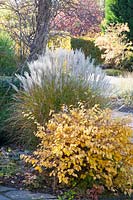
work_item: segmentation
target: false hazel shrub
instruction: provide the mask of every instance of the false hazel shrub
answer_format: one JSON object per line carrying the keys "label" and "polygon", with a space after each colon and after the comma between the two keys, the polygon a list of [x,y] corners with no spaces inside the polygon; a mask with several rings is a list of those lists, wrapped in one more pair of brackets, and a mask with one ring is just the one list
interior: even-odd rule
{"label": "false hazel shrub", "polygon": [[[34,125],[31,119],[29,119],[29,113],[34,116],[37,121],[42,124],[49,119],[49,114],[50,110],[55,110],[53,111],[58,112],[63,104],[76,106],[77,102],[82,101],[85,103],[86,107],[91,107],[98,103],[102,107],[106,105],[108,101],[109,87],[108,81],[105,75],[99,67],[94,67],[93,62],[90,62],[90,58],[85,58],[85,55],[79,50],[74,51],[70,51],[63,49],[51,50],[47,49],[45,55],[41,56],[38,60],[28,64],[29,69],[29,73],[25,72],[23,76],[17,74],[17,76],[21,83],[23,90],[18,92],[16,96],[17,102],[16,101],[15,113],[13,113],[14,127],[17,126],[17,134],[18,132],[18,126],[25,129],[30,130],[33,137]],[[24,134],[25,143],[30,140],[29,133],[27,136]],[[23,136],[23,134],[19,134],[19,137]],[[107,94],[105,98],[106,92]]]}
{"label": "false hazel shrub", "polygon": [[125,120],[120,120],[112,119],[111,113],[108,109],[102,110],[96,105],[91,109],[85,109],[81,103],[78,108],[69,107],[69,108],[64,107],[62,111],[57,114],[53,114],[52,118],[47,124],[45,128],[38,124],[36,135],[40,139],[40,143],[38,147],[31,156],[23,156],[25,161],[32,164],[35,169],[42,173],[46,169],[49,171],[51,176],[54,176],[58,179],[59,183],[71,184],[71,181],[77,181],[82,180],[88,177],[92,179],[93,184],[97,183],[101,184],[109,189],[119,189],[127,193],[131,189],[133,182],[133,172],[132,168],[133,162],[133,146],[130,140],[131,134],[132,136],[132,131]]}

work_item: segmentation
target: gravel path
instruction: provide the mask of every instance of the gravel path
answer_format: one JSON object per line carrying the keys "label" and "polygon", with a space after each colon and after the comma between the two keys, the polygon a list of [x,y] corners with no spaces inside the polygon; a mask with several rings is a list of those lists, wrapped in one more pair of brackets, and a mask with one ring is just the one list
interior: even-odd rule
{"label": "gravel path", "polygon": [[133,77],[126,77],[128,78],[121,77],[107,76],[106,77],[109,81],[110,85],[112,86],[115,93],[117,94],[121,94],[123,92],[128,91],[132,91],[133,89]]}
{"label": "gravel path", "polygon": [[[133,81],[133,78],[130,78],[126,79],[128,78],[119,77],[107,76],[107,79],[108,77],[110,83],[113,87],[115,91],[119,93],[119,92],[121,93],[120,89],[124,88],[124,85],[121,86],[122,81],[124,84],[125,82],[125,86],[127,84],[127,80],[128,80],[128,84],[132,86],[133,84],[132,85]],[[114,110],[113,113],[115,114],[112,114],[116,117],[126,117],[130,115],[131,119],[132,122],[130,124],[133,129],[133,106],[132,108],[124,106],[120,106],[122,107],[117,110]],[[131,89],[130,86],[129,89]],[[132,84],[129,84],[130,83]]]}

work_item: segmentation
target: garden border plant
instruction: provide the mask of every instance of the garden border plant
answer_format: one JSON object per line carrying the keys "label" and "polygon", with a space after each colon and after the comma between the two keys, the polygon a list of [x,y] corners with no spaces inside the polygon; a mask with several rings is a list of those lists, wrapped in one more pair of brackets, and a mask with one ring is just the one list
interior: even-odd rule
{"label": "garden border plant", "polygon": [[121,191],[130,194],[133,182],[133,171],[132,167],[133,161],[133,146],[131,140],[132,130],[128,124],[130,122],[126,119],[113,119],[111,111],[108,109],[102,110],[96,105],[91,109],[85,109],[84,105],[81,102],[77,108],[64,106],[61,112],[52,114],[52,117],[44,127],[36,122],[37,124],[37,130],[35,134],[40,139],[40,143],[31,156],[22,156],[26,163],[30,163],[41,175],[48,170],[50,176],[55,177],[56,183],[65,184],[67,186],[72,186],[75,181],[77,187],[83,180],[83,182],[88,179],[89,181],[86,189],[91,188],[94,184],[108,189],[112,191]]}
{"label": "garden border plant", "polygon": [[16,71],[16,66],[15,49],[15,43],[6,32],[2,32],[1,30],[0,35],[0,75],[3,76],[3,75],[8,76],[12,75],[12,73]]}
{"label": "garden border plant", "polygon": [[11,123],[11,127],[13,127],[13,137],[28,146],[32,143],[32,146],[36,146],[36,139],[33,133],[36,129],[32,119],[29,119],[29,113],[35,117],[39,123],[43,124],[50,118],[49,114],[51,109],[58,112],[63,104],[76,106],[79,101],[83,101],[87,107],[91,107],[98,103],[102,107],[108,106],[109,100],[109,96],[111,91],[109,83],[105,73],[98,67],[94,66],[93,62],[91,62],[89,57],[85,58],[85,56],[80,50],[72,51],[74,50],[69,51],[64,49],[51,50],[47,49],[45,55],[40,57],[37,61],[28,64],[29,72],[25,72],[23,76],[19,75],[16,75],[20,82],[22,86],[22,90],[19,90],[15,97],[16,101],[13,105],[12,109],[14,110],[12,118],[10,119]]}
{"label": "garden border plant", "polygon": [[104,63],[106,68],[112,68],[131,71],[133,70],[133,43],[127,39],[127,37],[126,33],[131,31],[129,29],[129,28],[127,24],[110,24],[107,28],[104,34],[99,35],[95,41],[95,45],[99,47],[99,49],[103,52],[102,55],[103,60],[104,58]]}
{"label": "garden border plant", "polygon": [[9,76],[0,76],[0,145],[5,144],[3,143],[8,143],[10,141],[9,136],[10,129],[7,125],[8,123],[6,122],[11,115],[10,108],[13,102],[13,94],[17,93],[16,92],[11,86],[12,84],[19,88],[19,83],[16,79],[16,78]]}

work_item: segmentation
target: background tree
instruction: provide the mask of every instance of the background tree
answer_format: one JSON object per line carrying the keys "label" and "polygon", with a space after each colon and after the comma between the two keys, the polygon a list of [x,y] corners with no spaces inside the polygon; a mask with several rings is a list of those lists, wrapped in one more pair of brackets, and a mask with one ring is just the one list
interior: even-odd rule
{"label": "background tree", "polygon": [[6,0],[0,7],[2,8],[2,12],[4,12],[4,17],[2,21],[2,25],[6,31],[10,32],[9,33],[16,42],[18,47],[21,60],[29,55],[28,60],[33,60],[38,58],[38,55],[41,55],[45,51],[48,39],[50,34],[49,34],[51,30],[55,30],[60,31],[60,30],[67,31],[73,35],[85,35],[89,30],[96,32],[99,30],[99,25],[101,21],[102,17],[102,13],[98,4],[96,0],[54,0],[20,0],[22,1],[16,0]]}
{"label": "background tree", "polygon": [[75,10],[72,9],[74,8],[66,9],[63,11],[58,13],[51,25],[54,30],[65,31],[69,32],[72,35],[77,36],[86,35],[89,31],[94,32],[98,32],[100,29],[99,25],[100,25],[103,15],[103,13],[101,9],[100,10],[100,6],[96,0],[79,0],[79,1]]}
{"label": "background tree", "polygon": [[[51,21],[54,19],[58,12],[62,11],[66,9],[73,8],[74,10],[74,7],[77,3],[77,1],[75,0],[24,0],[18,1],[20,0],[6,0],[1,4],[1,8],[4,10],[11,11],[7,14],[6,18],[9,18],[2,22],[4,28],[9,32],[11,32],[11,34],[16,41],[16,37],[17,38],[19,42],[19,46],[22,47],[22,43],[30,53],[29,54],[29,61],[34,60],[38,58],[38,55],[40,55],[44,52],[45,52],[47,42],[49,37],[50,27]],[[22,55],[22,49],[21,51],[20,55],[21,53]]]}
{"label": "background tree", "polygon": [[0,26],[0,30],[4,30],[4,31],[9,33],[9,34],[12,38],[15,41],[16,45],[17,54],[19,55],[21,61],[23,57],[24,57],[29,53],[29,49],[32,42],[35,31],[36,24],[35,13],[36,12],[35,3],[30,1],[31,0],[24,0],[20,1],[16,0],[12,1],[13,0],[6,0],[8,1],[4,1],[0,6],[0,22],[1,20]]}
{"label": "background tree", "polygon": [[35,33],[32,44],[31,43],[30,49],[30,53],[29,60],[35,60],[39,57],[37,56],[40,55],[44,52],[45,52],[47,43],[48,41],[50,30],[50,26],[51,22],[59,12],[70,9],[70,8],[74,9],[76,8],[77,0],[39,0],[35,2],[36,4],[36,26]]}
{"label": "background tree", "polygon": [[128,23],[129,28],[130,30],[129,35],[128,33],[130,39],[133,41],[133,0],[106,0],[105,13],[105,17],[107,21],[108,24],[113,22],[114,23],[118,23],[116,22],[123,23]]}

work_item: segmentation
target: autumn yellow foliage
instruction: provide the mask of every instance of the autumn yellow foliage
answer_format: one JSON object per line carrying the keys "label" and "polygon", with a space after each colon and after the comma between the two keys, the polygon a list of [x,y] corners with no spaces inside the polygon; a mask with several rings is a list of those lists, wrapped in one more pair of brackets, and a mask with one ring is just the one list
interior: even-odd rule
{"label": "autumn yellow foliage", "polygon": [[71,50],[71,37],[62,33],[63,34],[59,36],[57,35],[51,37],[48,42],[48,47],[51,48],[57,49],[60,48]]}
{"label": "autumn yellow foliage", "polygon": [[117,23],[119,24],[110,24],[107,29],[105,33],[106,34],[102,34],[96,38],[95,43],[96,46],[101,50],[102,54],[102,56],[101,56],[104,61],[105,66],[111,68],[124,69],[128,69],[129,71],[133,71],[132,70],[133,61],[132,63],[133,51],[133,46],[132,42],[129,42],[127,38],[127,33],[131,32],[130,31],[129,28],[127,24],[121,24]]}
{"label": "autumn yellow foliage", "polygon": [[38,125],[38,130],[36,136],[40,138],[41,141],[36,151],[34,151],[32,156],[24,156],[25,161],[32,164],[35,169],[42,173],[44,168],[49,170],[51,176],[56,176],[60,183],[70,184],[72,180],[79,180],[84,179],[89,176],[93,178],[94,181],[99,181],[99,183],[112,190],[115,189],[115,190],[120,189],[125,192],[130,190],[133,183],[133,173],[132,169],[133,163],[133,146],[130,139],[132,134],[132,131],[128,124],[127,120],[113,119],[111,111],[107,109],[102,111],[98,106],[95,106],[91,109],[85,109],[81,103],[78,108],[68,107],[70,108],[63,107],[62,112],[53,115],[52,119],[47,123],[46,128]]}

